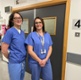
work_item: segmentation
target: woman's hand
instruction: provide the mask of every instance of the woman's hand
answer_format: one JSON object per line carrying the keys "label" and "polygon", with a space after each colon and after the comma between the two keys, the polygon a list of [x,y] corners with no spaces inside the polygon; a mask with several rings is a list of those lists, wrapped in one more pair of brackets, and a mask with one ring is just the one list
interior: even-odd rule
{"label": "woman's hand", "polygon": [[39,64],[42,68],[43,67],[46,65],[47,60],[45,59],[44,59],[40,61]]}

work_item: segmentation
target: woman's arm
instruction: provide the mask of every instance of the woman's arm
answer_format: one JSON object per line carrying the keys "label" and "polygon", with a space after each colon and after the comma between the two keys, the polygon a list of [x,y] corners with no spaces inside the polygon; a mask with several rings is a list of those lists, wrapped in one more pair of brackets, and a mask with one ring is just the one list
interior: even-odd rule
{"label": "woman's arm", "polygon": [[52,53],[52,46],[50,46],[46,57],[46,59],[45,57],[46,61],[48,60]]}
{"label": "woman's arm", "polygon": [[33,47],[30,45],[28,45],[27,48],[28,52],[32,58],[38,62],[39,62],[40,65],[41,60],[36,54],[33,50]]}
{"label": "woman's arm", "polygon": [[2,42],[1,47],[1,51],[4,56],[8,59],[8,49],[9,45],[6,43]]}

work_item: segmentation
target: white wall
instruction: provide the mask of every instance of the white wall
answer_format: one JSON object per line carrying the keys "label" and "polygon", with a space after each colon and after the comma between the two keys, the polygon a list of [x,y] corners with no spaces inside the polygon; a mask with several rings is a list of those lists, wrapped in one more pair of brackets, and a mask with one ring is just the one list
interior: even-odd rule
{"label": "white wall", "polygon": [[80,32],[81,34],[81,28],[80,30],[76,29],[77,30],[73,29],[72,28],[72,23],[73,19],[81,19],[81,8],[80,10],[81,4],[81,0],[71,0],[71,4],[70,13],[69,26],[69,32],[68,37],[69,35],[68,42],[68,46],[67,51],[69,52],[81,54],[81,36],[79,37],[75,37],[75,32]]}
{"label": "white wall", "polygon": [[9,13],[5,13],[5,11],[4,7],[7,6],[14,6],[14,5],[13,1],[15,0],[0,0],[0,7],[1,17],[2,15],[3,19],[6,19],[6,25],[8,22],[8,18],[10,14]]}
{"label": "white wall", "polygon": [[[73,22],[74,19],[78,19],[76,20],[81,19],[81,8],[80,10],[81,4],[81,0],[71,0],[70,14],[69,24],[69,28],[68,32],[69,30],[68,35],[68,41],[67,52],[69,52],[73,54],[80,55],[81,55],[81,29],[74,29],[72,28]],[[67,62],[66,65],[66,75],[65,80],[81,80],[81,65],[78,65],[74,63]],[[75,37],[75,32],[80,32],[80,37]]]}
{"label": "white wall", "polygon": [[81,66],[70,63],[66,63],[67,67],[66,65],[66,73],[65,80],[81,80]]}

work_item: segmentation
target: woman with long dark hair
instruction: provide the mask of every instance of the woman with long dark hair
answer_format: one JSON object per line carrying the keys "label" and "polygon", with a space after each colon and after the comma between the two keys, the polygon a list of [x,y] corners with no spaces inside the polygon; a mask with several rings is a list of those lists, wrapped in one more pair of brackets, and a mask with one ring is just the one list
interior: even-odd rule
{"label": "woman with long dark hair", "polygon": [[21,25],[23,21],[23,19],[21,15],[17,12],[12,13],[9,17],[9,25],[8,23],[9,28],[6,32],[2,40],[1,50],[3,54],[8,60],[9,61],[8,64],[8,68],[9,72],[10,80],[24,80],[25,68],[25,64],[26,54],[26,50],[24,42],[25,40],[25,35],[23,31],[21,29]]}
{"label": "woman with long dark hair", "polygon": [[52,51],[52,43],[53,45],[52,40],[49,34],[50,33],[48,33],[45,31],[43,19],[39,17],[36,17],[34,21],[34,27],[33,32],[30,33],[27,37],[25,43],[27,45],[27,49],[29,54],[28,59],[29,66],[32,76],[31,74],[31,79],[34,80],[39,80],[40,79],[40,75],[42,75],[43,80],[53,80],[52,75],[52,70],[51,65],[50,58]]}

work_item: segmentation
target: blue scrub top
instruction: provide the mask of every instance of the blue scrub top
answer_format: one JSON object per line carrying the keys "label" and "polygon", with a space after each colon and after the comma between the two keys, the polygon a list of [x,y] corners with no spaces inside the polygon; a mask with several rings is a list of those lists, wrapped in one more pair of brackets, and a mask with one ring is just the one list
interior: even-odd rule
{"label": "blue scrub top", "polygon": [[9,52],[10,50],[9,57],[9,62],[14,63],[19,63],[25,60],[26,56],[26,48],[24,43],[25,41],[25,36],[23,31],[21,30],[20,34],[13,26],[12,28],[8,29],[2,40],[2,42],[4,42],[8,44],[9,44]]}
{"label": "blue scrub top", "polygon": [[[40,38],[42,37],[38,35],[37,32],[31,32],[27,37],[25,41],[26,46],[27,45],[31,45],[32,46],[34,51],[39,58],[42,59],[46,58],[50,45],[51,47],[53,43],[51,38],[49,34],[50,33],[45,32],[47,33],[44,33],[44,48],[46,51],[46,53],[42,54],[41,55],[42,44]],[[37,63],[29,54],[28,59],[28,61],[32,63]],[[48,59],[48,61],[49,61],[49,60]]]}

